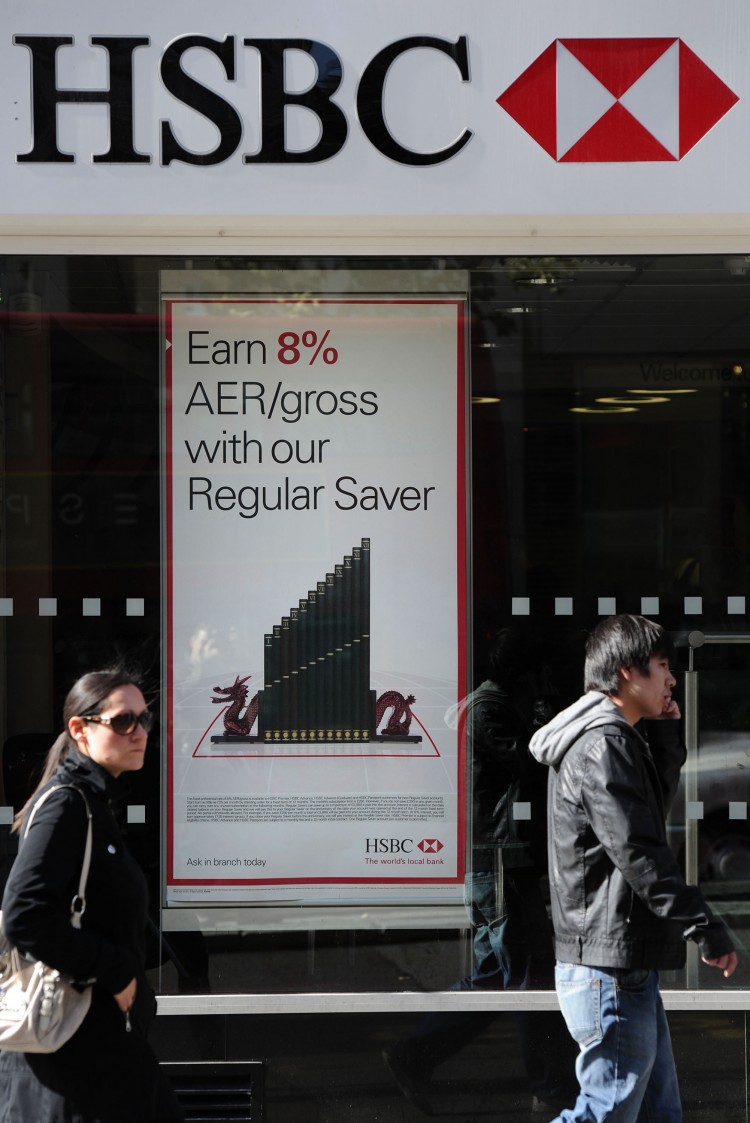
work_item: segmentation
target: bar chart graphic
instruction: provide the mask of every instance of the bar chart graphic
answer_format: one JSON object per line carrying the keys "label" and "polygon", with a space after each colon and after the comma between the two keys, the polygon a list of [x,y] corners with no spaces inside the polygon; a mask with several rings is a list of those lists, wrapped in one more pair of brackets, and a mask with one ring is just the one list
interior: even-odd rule
{"label": "bar chart graphic", "polygon": [[[410,734],[412,696],[391,690],[378,697],[370,685],[370,538],[364,539],[315,584],[264,637],[264,687],[247,703],[246,679],[238,676],[232,686],[214,688],[214,703],[229,703],[224,715],[224,734],[211,737],[212,743],[260,742],[270,747],[287,744],[326,745],[333,743],[365,744],[375,740],[419,742],[422,736]],[[378,733],[378,726],[388,714],[388,721]]]}

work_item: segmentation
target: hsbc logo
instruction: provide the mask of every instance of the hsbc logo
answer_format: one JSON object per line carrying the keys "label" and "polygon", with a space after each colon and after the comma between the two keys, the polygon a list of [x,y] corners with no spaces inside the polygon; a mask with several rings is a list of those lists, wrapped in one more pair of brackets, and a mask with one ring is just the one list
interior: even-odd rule
{"label": "hsbc logo", "polygon": [[388,854],[407,854],[412,852],[414,844],[413,839],[409,838],[395,839],[397,838],[367,838],[365,841],[365,853]]}
{"label": "hsbc logo", "polygon": [[[413,838],[366,838],[365,843],[365,853],[388,854],[408,854],[413,852],[415,844]],[[425,853],[439,853],[445,846],[439,839],[431,838],[423,839],[416,843],[416,848]]]}
{"label": "hsbc logo", "polygon": [[578,163],[680,161],[740,99],[680,38],[556,39],[497,99],[499,105],[557,162]]}
{"label": "hsbc logo", "polygon": [[[345,70],[339,54],[324,42],[300,38],[268,39],[227,35],[223,40],[201,35],[183,35],[172,40],[160,54],[155,74],[171,98],[215,126],[219,138],[213,149],[197,151],[184,142],[169,119],[161,119],[159,161],[163,167],[178,162],[204,167],[222,164],[237,155],[245,165],[318,163],[335,157],[345,146],[353,120],[380,153],[399,164],[418,166],[438,165],[460,152],[474,134],[467,128],[441,148],[417,151],[400,143],[386,119],[384,93],[390,68],[403,57],[427,51],[444,57],[445,73],[459,83],[470,81],[467,37],[461,36],[454,42],[432,36],[412,36],[382,47],[364,67],[357,83],[354,105],[343,109],[338,97]],[[136,126],[144,101],[150,109],[154,98],[141,98],[135,79],[137,53],[152,47],[149,36],[91,35],[88,42],[91,51],[106,58],[109,86],[85,89],[58,85],[58,68],[75,41],[72,35],[18,35],[13,35],[13,46],[29,50],[30,88],[31,149],[16,154],[16,163],[49,164],[75,163],[76,154],[59,148],[58,106],[99,104],[106,107],[109,117],[110,148],[91,155],[93,164],[151,164],[154,156],[136,146]],[[318,138],[312,146],[301,150],[290,145],[286,117],[297,110],[311,115],[318,125]],[[287,69],[290,55],[304,54],[315,71],[315,80],[304,90],[289,90]],[[192,75],[190,59],[196,56],[211,57],[224,74],[218,93]],[[246,100],[254,67],[259,90],[250,100],[248,121],[236,102]],[[247,132],[258,135],[259,141],[253,151],[242,151]]]}
{"label": "hsbc logo", "polygon": [[[361,69],[345,94],[343,58],[332,46],[312,39],[182,35],[157,48],[148,35],[91,35],[85,49],[106,68],[104,83],[95,88],[61,79],[75,37],[63,34],[16,34],[12,38],[14,49],[28,52],[29,92],[19,91],[19,107],[26,97],[30,127],[29,146],[14,153],[17,164],[72,164],[80,157],[60,140],[58,116],[77,116],[80,106],[100,105],[109,117],[109,141],[85,156],[92,164],[216,166],[233,160],[249,166],[322,163],[338,157],[355,126],[384,158],[405,166],[429,168],[459,157],[475,136],[470,120],[461,122],[438,140],[405,143],[401,131],[411,112],[402,84],[399,102],[385,101],[392,67],[408,67],[418,88],[426,58],[439,68],[441,86],[452,95],[471,82],[471,44],[466,34],[452,40],[430,35],[413,35],[380,47]],[[555,39],[496,100],[502,109],[558,163],[680,161],[740,99],[679,37],[666,38]],[[177,125],[169,118],[175,103],[199,133],[208,121],[218,138],[210,149],[200,146],[190,125]],[[297,88],[286,71],[291,59],[304,55],[315,76],[306,89]],[[301,115],[317,124],[317,139],[304,149],[290,132],[290,123]],[[196,75],[196,61],[211,65],[218,78],[208,87]],[[145,151],[141,137],[154,135],[156,125],[159,139]]]}

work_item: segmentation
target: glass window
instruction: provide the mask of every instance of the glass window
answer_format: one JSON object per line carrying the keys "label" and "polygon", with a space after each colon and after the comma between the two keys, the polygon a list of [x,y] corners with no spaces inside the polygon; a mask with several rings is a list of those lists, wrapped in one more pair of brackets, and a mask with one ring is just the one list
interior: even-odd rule
{"label": "glass window", "polygon": [[[251,271],[285,272],[288,289],[301,297],[329,292],[361,293],[361,276],[378,272],[380,293],[420,291],[415,275],[460,277],[468,311],[466,371],[471,404],[467,463],[469,576],[464,693],[485,683],[494,639],[505,628],[512,642],[519,735],[580,694],[584,636],[601,617],[625,610],[655,617],[676,636],[681,699],[696,697],[696,744],[669,822],[673,846],[732,928],[740,949],[747,895],[750,729],[745,686],[750,668],[748,434],[750,280],[742,257],[676,256],[370,259],[64,257],[1,259],[3,476],[0,522],[0,627],[3,853],[7,867],[14,850],[6,822],[34,785],[34,771],[57,731],[63,696],[79,673],[122,656],[142,667],[158,700],[165,683],[162,296],[164,274],[214,271],[227,292],[230,278]],[[156,727],[144,771],[133,778],[126,824],[129,841],[149,877],[153,902],[152,962],[162,991],[267,992],[446,990],[468,974],[481,950],[458,884],[440,900],[418,885],[408,900],[325,901],[162,907],[166,730]],[[544,855],[543,796],[533,784],[508,810],[518,830],[517,846],[498,871],[496,840],[482,833],[481,813],[470,797],[502,790],[503,775],[477,773],[470,736],[466,764],[467,872],[481,874],[488,892],[497,894],[500,875],[544,911],[544,876],[531,883],[529,853]],[[712,980],[695,965],[668,985],[712,986]],[[731,986],[748,985],[745,950]],[[321,353],[313,373],[335,371]],[[421,417],[407,418],[416,442]],[[531,985],[550,985],[542,970]]]}

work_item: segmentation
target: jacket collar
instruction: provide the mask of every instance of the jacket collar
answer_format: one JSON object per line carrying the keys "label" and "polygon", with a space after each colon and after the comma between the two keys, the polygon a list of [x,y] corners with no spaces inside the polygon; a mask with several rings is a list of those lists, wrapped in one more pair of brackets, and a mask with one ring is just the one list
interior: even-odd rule
{"label": "jacket collar", "polygon": [[114,778],[100,765],[74,748],[60,765],[55,776],[55,782],[78,784],[108,800],[119,800],[126,794],[127,784],[123,777]]}

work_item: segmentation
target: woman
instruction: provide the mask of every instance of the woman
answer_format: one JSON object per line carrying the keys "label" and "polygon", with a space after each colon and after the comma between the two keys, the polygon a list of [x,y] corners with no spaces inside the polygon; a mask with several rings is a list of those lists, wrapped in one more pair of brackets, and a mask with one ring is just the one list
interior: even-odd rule
{"label": "woman", "polygon": [[[0,1053],[0,1123],[171,1123],[185,1118],[145,1036],[156,1002],[143,973],[147,896],[145,877],[123,844],[111,804],[120,798],[126,773],[142,769],[151,717],[141,690],[130,675],[118,669],[83,675],[69,692],[64,707],[65,730],[50,749],[39,785],[12,825],[23,838],[2,899],[3,922],[7,936],[18,948],[77,980],[93,980],[91,1008],[76,1034],[54,1054]],[[40,807],[25,838],[22,829],[40,793],[59,784],[73,785],[84,793],[92,813],[93,849],[81,929],[70,924],[70,903],[77,890],[87,831],[87,814],[80,795],[66,787],[52,793]]]}

